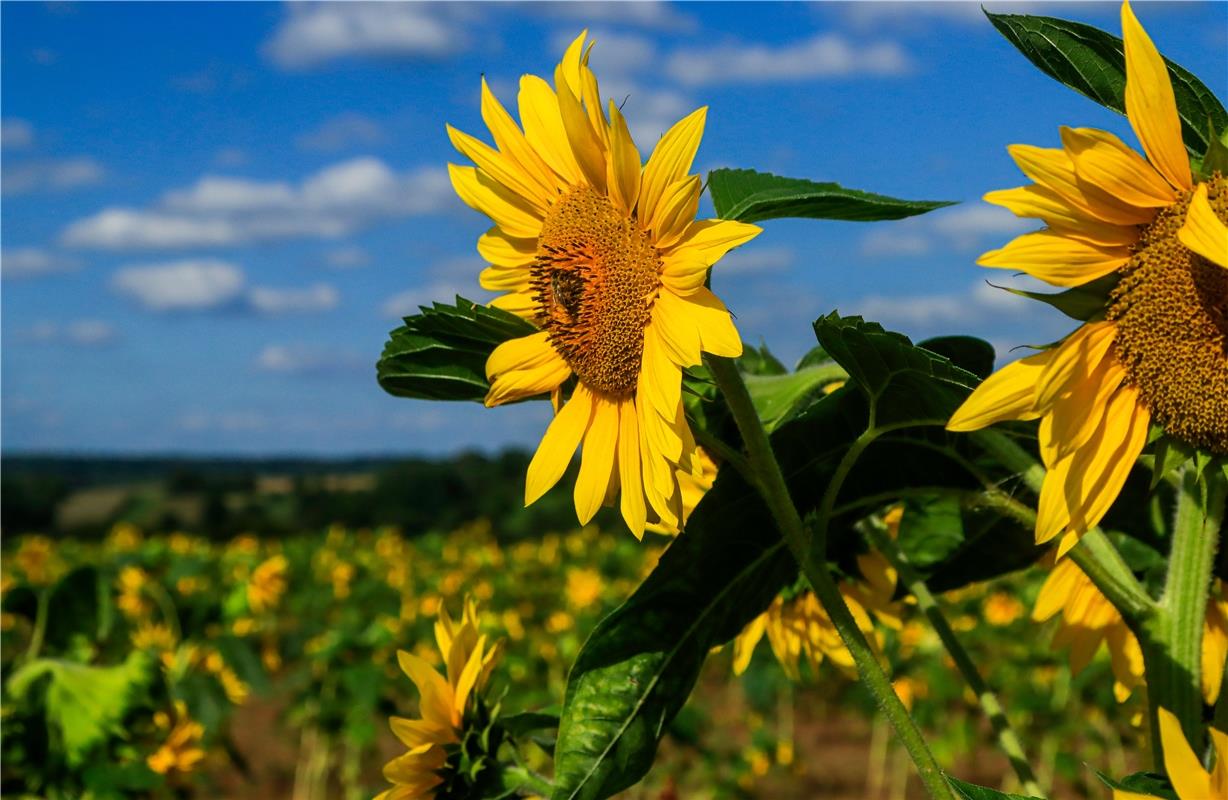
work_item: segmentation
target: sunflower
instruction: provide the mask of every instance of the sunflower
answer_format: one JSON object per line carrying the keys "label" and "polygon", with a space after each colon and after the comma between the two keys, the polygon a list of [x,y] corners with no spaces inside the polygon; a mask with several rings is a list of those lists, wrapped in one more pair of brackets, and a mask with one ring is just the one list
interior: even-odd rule
{"label": "sunflower", "polygon": [[502,640],[489,647],[486,636],[479,634],[476,603],[467,597],[461,619],[454,622],[441,605],[434,631],[437,645],[445,663],[445,674],[440,674],[423,658],[405,651],[398,651],[398,663],[419,691],[421,719],[390,718],[390,728],[409,750],[385,764],[384,776],[394,787],[378,795],[377,800],[409,800],[434,797],[437,790],[444,782],[449,753],[447,747],[460,743],[468,711],[481,693],[502,653]]}
{"label": "sunflower", "polygon": [[676,470],[699,474],[694,443],[681,404],[681,369],[701,363],[701,352],[730,357],[740,356],[743,346],[727,309],[705,285],[709,268],[729,250],[752,239],[761,229],[737,221],[695,220],[701,189],[700,176],[689,174],[705,125],[706,106],[680,120],[662,137],[644,165],[617,104],[603,108],[584,32],[570,44],[555,72],[554,88],[539,76],[523,75],[518,96],[521,128],[482,82],[481,112],[496,147],[449,127],[451,142],[477,166],[448,165],[452,183],[461,199],[496,223],[478,242],[478,251],[490,265],[479,275],[482,288],[505,293],[491,304],[534,322],[539,332],[501,344],[487,360],[488,408],[549,392],[557,410],[528,469],[524,501],[529,505],[558,482],[579,446],[583,449],[573,496],[581,524],[619,494],[622,517],[638,537],[649,520],[676,527],[682,509]]}
{"label": "sunflower", "polygon": [[206,753],[200,746],[204,731],[203,726],[188,715],[186,705],[181,701],[174,701],[175,720],[172,728],[170,716],[164,712],[158,712],[155,716],[155,724],[162,729],[171,728],[163,744],[145,759],[148,767],[155,772],[164,775],[172,773],[188,774],[205,758]]}
{"label": "sunflower", "polygon": [[1143,159],[1113,134],[1089,128],[1062,128],[1060,150],[1014,145],[1008,151],[1033,185],[988,193],[985,199],[1024,217],[1040,218],[1048,228],[1021,237],[979,258],[980,265],[1021,271],[1059,287],[1110,285],[1101,310],[1056,346],[1010,364],[987,379],[952,416],[948,429],[969,432],[1003,420],[1040,420],[1040,452],[1048,470],[1041,493],[1035,534],[1039,543],[1065,532],[1063,551],[1102,519],[1121,489],[1155,422],[1170,436],[1215,454],[1228,454],[1228,286],[1228,178],[1217,172],[1200,179],[1192,173],[1183,142],[1174,94],[1165,63],[1126,2],[1121,10],[1126,64],[1125,104],[1129,121],[1147,157]]}
{"label": "sunflower", "polygon": [[[1161,706],[1158,710],[1160,732],[1165,768],[1178,800],[1228,800],[1228,734],[1214,728],[1208,728],[1215,755],[1215,762],[1211,772],[1204,768],[1202,760],[1190,746],[1175,715]],[[1113,800],[1149,800],[1154,796],[1118,789],[1113,791]]]}
{"label": "sunflower", "polygon": [[256,567],[247,586],[246,592],[249,606],[253,612],[257,613],[276,608],[287,587],[288,562],[284,555],[278,554],[269,558]]}

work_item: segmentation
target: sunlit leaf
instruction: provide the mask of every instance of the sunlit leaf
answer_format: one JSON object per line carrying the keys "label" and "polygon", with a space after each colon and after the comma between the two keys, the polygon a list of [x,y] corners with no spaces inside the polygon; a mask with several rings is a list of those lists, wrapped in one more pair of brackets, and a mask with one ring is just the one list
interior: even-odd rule
{"label": "sunlit leaf", "polygon": [[744,169],[717,169],[708,174],[708,187],[718,216],[724,219],[752,222],[787,217],[857,221],[893,220],[917,215],[953,204],[945,201],[911,201],[845,188],[836,183],[790,178]]}

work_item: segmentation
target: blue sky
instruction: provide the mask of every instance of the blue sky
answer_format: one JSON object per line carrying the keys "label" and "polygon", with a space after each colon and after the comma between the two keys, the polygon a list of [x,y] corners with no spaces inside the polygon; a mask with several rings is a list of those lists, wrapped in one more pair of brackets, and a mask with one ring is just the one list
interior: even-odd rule
{"label": "blue sky", "polygon": [[[986,191],[1024,183],[1004,151],[1014,141],[1056,147],[1059,124],[1103,127],[1133,141],[1126,122],[1041,75],[990,27],[975,4],[590,4],[284,5],[253,3],[108,4],[2,4],[3,79],[3,276],[2,443],[5,451],[257,453],[437,453],[535,443],[549,416],[544,403],[492,410],[390,398],[375,384],[373,364],[396,317],[433,298],[490,298],[477,287],[476,238],[489,224],[454,198],[444,172],[447,161],[462,163],[446,141],[445,121],[487,139],[477,109],[482,74],[511,107],[520,73],[550,74],[566,42],[587,26],[598,43],[592,59],[605,95],[620,98],[643,153],[669,124],[701,104],[711,106],[697,168],[748,167],[905,197],[965,201],[960,206],[914,220],[875,224],[774,220],[757,240],[716,267],[713,286],[735,313],[744,338],[793,360],[813,344],[808,321],[831,310],[865,314],[913,337],[966,332],[988,338],[1004,357],[1014,345],[1051,341],[1070,328],[1061,317],[988,288],[975,256],[1031,226],[977,200]],[[1163,52],[1199,75],[1221,97],[1228,96],[1228,3],[1140,3],[1135,9]],[[1117,4],[1005,3],[995,9],[1063,16],[1119,31]]]}

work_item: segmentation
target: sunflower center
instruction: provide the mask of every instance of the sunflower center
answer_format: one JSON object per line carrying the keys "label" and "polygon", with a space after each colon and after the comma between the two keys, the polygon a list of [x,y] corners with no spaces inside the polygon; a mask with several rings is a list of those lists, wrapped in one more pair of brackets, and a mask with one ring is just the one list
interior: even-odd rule
{"label": "sunflower center", "polygon": [[577,187],[564,196],[551,210],[544,221],[531,274],[533,298],[552,345],[586,386],[615,397],[625,397],[634,391],[640,371],[644,335],[660,280],[662,260],[648,237],[629,217],[617,210],[605,196],[588,187]]}
{"label": "sunflower center", "polygon": [[[1115,353],[1155,419],[1169,433],[1185,441],[1218,453],[1228,453],[1228,270],[1188,250],[1176,236],[1186,218],[1192,192],[1184,192],[1174,205],[1161,211],[1153,222],[1145,227],[1109,303],[1106,317],[1116,323]],[[1219,219],[1228,221],[1228,179],[1217,172],[1207,183],[1209,201]]]}

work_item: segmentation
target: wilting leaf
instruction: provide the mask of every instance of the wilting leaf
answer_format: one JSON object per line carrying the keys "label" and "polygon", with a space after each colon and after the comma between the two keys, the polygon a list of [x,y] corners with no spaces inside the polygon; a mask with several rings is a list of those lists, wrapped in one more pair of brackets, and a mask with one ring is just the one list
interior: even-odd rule
{"label": "wilting leaf", "polygon": [[708,187],[719,218],[750,222],[790,217],[855,221],[893,220],[922,214],[954,203],[943,201],[911,201],[845,188],[835,183],[789,178],[743,169],[717,169],[708,174]]}

